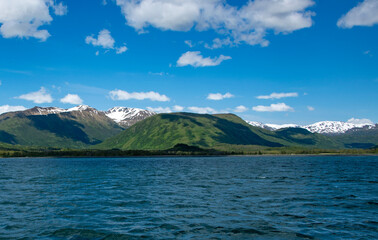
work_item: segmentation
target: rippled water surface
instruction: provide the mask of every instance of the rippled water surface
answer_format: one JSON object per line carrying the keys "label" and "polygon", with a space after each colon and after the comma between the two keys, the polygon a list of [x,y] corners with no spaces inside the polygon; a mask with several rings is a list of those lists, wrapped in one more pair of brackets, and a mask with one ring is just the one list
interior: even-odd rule
{"label": "rippled water surface", "polygon": [[164,239],[378,239],[378,156],[343,157],[213,157],[209,158],[195,157],[161,158],[33,159],[0,159],[0,239],[137,239],[141,238]]}

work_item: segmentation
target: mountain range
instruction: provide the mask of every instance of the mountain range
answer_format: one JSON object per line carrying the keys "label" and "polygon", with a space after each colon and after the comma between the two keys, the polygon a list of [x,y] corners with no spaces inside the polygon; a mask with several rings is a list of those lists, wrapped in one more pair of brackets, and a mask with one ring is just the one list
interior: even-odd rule
{"label": "mountain range", "polygon": [[8,112],[0,115],[0,142],[28,146],[52,147],[71,148],[83,148],[100,143],[106,139],[122,131],[129,126],[155,113],[145,110],[126,108],[112,108],[105,112],[97,110],[89,106],[84,105],[80,105],[69,109],[65,109],[53,107],[36,107],[22,111],[12,112]]}
{"label": "mountain range", "polygon": [[276,124],[264,124],[259,122],[251,121],[245,121],[253,126],[259,127],[270,130],[274,131],[279,129],[288,128],[302,128],[307,130],[313,133],[330,134],[340,134],[345,133],[349,131],[355,131],[361,129],[365,129],[363,128],[370,129],[377,128],[378,125],[373,123],[368,120],[356,123],[352,122],[353,119],[347,122],[337,121],[325,121],[317,122],[313,124],[303,126],[295,124],[284,124],[280,125]]}
{"label": "mountain range", "polygon": [[238,149],[261,147],[299,147],[319,149],[370,148],[378,145],[378,126],[370,123],[359,123],[326,121],[304,126],[299,126],[294,124],[278,125],[246,121],[233,114],[206,114],[182,113],[158,114],[154,112],[137,108],[115,107],[105,111],[100,111],[85,105],[81,105],[67,109],[52,107],[36,107],[22,111],[4,113],[0,115],[0,146],[19,146],[80,149],[90,148],[99,149],[146,150],[163,150],[172,148],[179,144],[184,144],[197,147],[231,151]]}

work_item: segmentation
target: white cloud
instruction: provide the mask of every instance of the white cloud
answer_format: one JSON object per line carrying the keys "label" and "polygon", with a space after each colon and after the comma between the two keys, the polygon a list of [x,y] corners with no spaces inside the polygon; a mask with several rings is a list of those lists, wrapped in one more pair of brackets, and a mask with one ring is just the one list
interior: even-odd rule
{"label": "white cloud", "polygon": [[294,111],[294,109],[293,108],[289,106],[284,103],[278,103],[276,104],[272,104],[269,106],[261,106],[263,105],[256,106],[252,108],[254,111],[261,112],[279,112]]}
{"label": "white cloud", "polygon": [[242,112],[246,112],[248,109],[248,108],[242,105],[238,106],[232,111],[240,113]]}
{"label": "white cloud", "polygon": [[52,7],[56,15],[65,15],[67,12],[67,7],[61,3],[57,4],[52,0],[0,0],[0,34],[5,38],[19,37],[20,38],[27,38],[31,37],[36,38],[44,42],[50,35],[48,31],[44,29],[40,29],[40,27],[50,24],[53,19],[49,12]]}
{"label": "white cloud", "polygon": [[54,11],[55,15],[60,16],[66,15],[68,11],[67,6],[63,5],[62,2],[61,3],[54,5],[53,6]]}
{"label": "white cloud", "polygon": [[181,67],[190,65],[194,67],[199,67],[216,66],[220,64],[225,60],[228,60],[232,58],[228,56],[220,55],[219,57],[213,58],[209,58],[211,57],[204,58],[199,51],[189,51],[185,53],[178,59],[177,64],[177,66]]}
{"label": "white cloud", "polygon": [[208,107],[196,107],[192,106],[194,107],[188,107],[188,109],[192,112],[203,114],[214,114],[218,112],[212,108]]}
{"label": "white cloud", "polygon": [[191,48],[195,46],[194,45],[192,42],[193,41],[187,40],[183,42]]}
{"label": "white cloud", "polygon": [[307,109],[310,111],[314,111],[315,109],[315,108],[311,106],[307,106]]}
{"label": "white cloud", "polygon": [[148,110],[151,111],[158,113],[170,113],[173,111],[168,107],[154,107],[156,108],[152,107],[147,107]]}
{"label": "white cloud", "polygon": [[255,98],[260,99],[279,99],[289,97],[298,97],[298,93],[294,92],[290,93],[272,93],[269,95],[258,96]]}
{"label": "white cloud", "polygon": [[224,94],[218,93],[210,93],[207,97],[208,100],[221,100],[234,97],[235,96],[228,92]]}
{"label": "white cloud", "polygon": [[91,44],[94,46],[98,46],[102,47],[106,49],[113,49],[114,47],[115,41],[111,35],[109,30],[105,29],[104,29],[100,31],[96,39],[93,35],[91,36],[87,36],[85,40],[85,41],[87,44]]}
{"label": "white cloud", "polygon": [[16,106],[2,105],[4,106],[0,106],[0,114],[2,114],[7,112],[22,111],[27,109],[23,106]]}
{"label": "white cloud", "polygon": [[125,46],[121,46],[123,47],[116,48],[116,54],[121,54],[127,51],[128,48]]}
{"label": "white cloud", "polygon": [[359,124],[363,125],[366,124],[373,125],[374,123],[369,119],[360,119],[352,118],[350,119],[346,122],[354,124]]}
{"label": "white cloud", "polygon": [[33,92],[16,97],[16,98],[25,100],[32,101],[35,103],[39,104],[44,103],[50,103],[54,100],[53,99],[49,93],[47,93],[46,89],[43,87],[41,87],[39,91]]}
{"label": "white cloud", "polygon": [[148,99],[152,101],[160,101],[164,102],[166,101],[170,101],[170,97],[169,99],[166,95],[162,95],[158,93],[153,91],[147,92],[134,92],[130,93],[122,90],[114,90],[109,93],[112,100],[131,100],[129,99],[143,100]]}
{"label": "white cloud", "polygon": [[[125,46],[117,47],[115,47],[115,41],[113,37],[111,35],[110,31],[106,29],[104,29],[100,31],[97,37],[97,38],[92,35],[86,37],[85,42],[88,44],[90,44],[97,47],[101,47],[105,49],[115,49],[116,53],[117,54],[121,54],[127,51],[129,49]],[[99,51],[97,51],[95,56],[99,55]]]}
{"label": "white cloud", "polygon": [[194,28],[198,31],[213,30],[226,38],[230,38],[232,42],[237,44],[243,42],[251,45],[260,44],[265,47],[269,43],[265,38],[267,31],[273,31],[276,33],[289,33],[301,29],[311,27],[313,23],[312,20],[313,13],[307,10],[310,7],[315,4],[313,0],[261,0],[249,1],[241,7],[236,7],[229,5],[223,0],[137,0],[116,0],[116,4],[121,7],[121,10],[126,20],[126,24],[134,28],[141,33],[146,32],[146,28],[150,26],[163,30],[184,31],[188,31]]}
{"label": "white cloud", "polygon": [[378,0],[364,0],[364,1],[360,3],[339,19],[337,23],[337,26],[343,28],[351,28],[355,26],[372,26],[376,24],[378,24]]}
{"label": "white cloud", "polygon": [[174,105],[176,106],[173,106],[173,110],[177,112],[180,112],[184,110],[184,107],[178,105]]}
{"label": "white cloud", "polygon": [[171,108],[172,107],[147,107],[148,110],[159,113],[167,113],[176,112],[180,112],[184,110],[184,107],[176,105]]}
{"label": "white cloud", "polygon": [[81,105],[83,102],[83,100],[78,96],[80,95],[74,94],[67,94],[64,98],[60,99],[61,104],[62,103],[69,104]]}
{"label": "white cloud", "polygon": [[206,43],[205,46],[206,48],[211,49],[215,49],[222,48],[224,46],[234,46],[234,44],[229,37],[224,39],[216,38],[214,39],[212,44],[210,45]]}

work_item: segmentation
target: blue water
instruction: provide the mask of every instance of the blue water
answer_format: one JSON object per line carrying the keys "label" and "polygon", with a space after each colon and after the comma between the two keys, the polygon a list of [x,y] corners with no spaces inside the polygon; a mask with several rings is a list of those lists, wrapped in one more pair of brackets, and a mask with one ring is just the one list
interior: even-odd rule
{"label": "blue water", "polygon": [[0,239],[137,239],[141,238],[162,239],[378,239],[378,156],[344,157],[290,157],[281,157],[212,157],[142,158],[50,159],[0,159]]}

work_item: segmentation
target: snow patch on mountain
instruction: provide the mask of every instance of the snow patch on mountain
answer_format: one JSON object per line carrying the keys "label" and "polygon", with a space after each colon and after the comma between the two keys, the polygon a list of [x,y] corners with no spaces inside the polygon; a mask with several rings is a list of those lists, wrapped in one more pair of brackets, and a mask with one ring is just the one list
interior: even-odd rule
{"label": "snow patch on mountain", "polygon": [[137,122],[142,120],[148,117],[155,115],[156,113],[151,111],[137,108],[118,107],[114,107],[105,112],[106,116],[107,116],[119,124],[126,126],[130,126],[136,123]]}
{"label": "snow patch on mountain", "polygon": [[368,127],[372,127],[375,125],[372,123],[353,123],[349,122],[333,121],[321,121],[323,122],[319,122],[309,125],[305,126],[301,126],[311,132],[315,133],[330,134],[346,133],[347,131],[355,128],[362,128],[366,126]]}
{"label": "snow patch on mountain", "polygon": [[36,107],[30,110],[34,110],[35,112],[36,113],[40,115],[56,114],[66,111],[65,109],[54,107]]}

